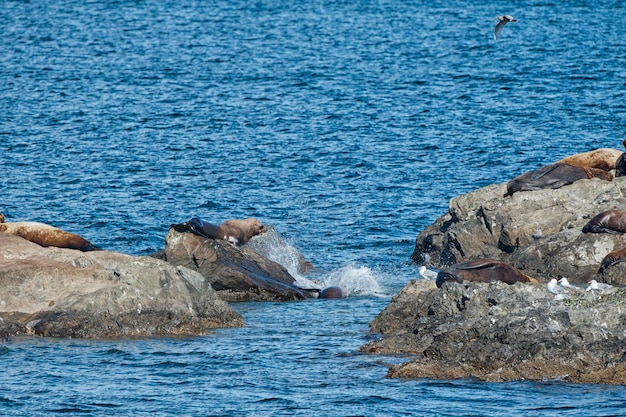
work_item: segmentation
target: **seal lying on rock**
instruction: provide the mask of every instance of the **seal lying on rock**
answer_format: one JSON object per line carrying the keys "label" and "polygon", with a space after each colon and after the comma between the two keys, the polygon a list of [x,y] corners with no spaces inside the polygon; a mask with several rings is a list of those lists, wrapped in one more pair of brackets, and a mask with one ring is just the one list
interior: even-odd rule
{"label": "seal lying on rock", "polygon": [[606,255],[601,262],[597,274],[601,274],[608,268],[618,263],[626,261],[626,247],[621,248],[611,252]]}
{"label": "seal lying on rock", "polygon": [[587,168],[560,163],[556,163],[542,167],[536,170],[527,172],[515,178],[507,183],[507,192],[504,196],[510,196],[519,191],[527,191],[543,189],[556,189],[582,179],[599,178],[608,181],[612,181],[613,175],[606,171],[595,168]]}
{"label": "seal lying on rock", "polygon": [[4,223],[4,216],[0,214],[0,232],[15,235],[44,247],[50,247],[48,246],[63,248],[76,249],[84,252],[90,251],[101,250],[92,244],[81,236],[65,231],[43,223],[33,222],[12,222]]}
{"label": "seal lying on rock", "polygon": [[582,231],[585,233],[606,233],[617,234],[626,233],[626,210],[607,210],[595,216],[583,227]]}
{"label": "seal lying on rock", "polygon": [[607,171],[615,169],[618,160],[623,154],[623,152],[616,149],[604,148],[573,155],[562,159],[555,163],[562,163],[587,168],[595,168]]}
{"label": "seal lying on rock", "polygon": [[537,280],[520,272],[519,270],[503,262],[490,259],[480,259],[476,260],[455,264],[439,272],[437,276],[436,284],[439,288],[446,282],[453,282],[462,283],[463,281],[484,282],[501,281],[508,284],[513,284],[519,282],[538,282]]}
{"label": "seal lying on rock", "polygon": [[169,227],[181,233],[186,232],[190,232],[205,238],[226,240],[236,245],[242,245],[246,243],[253,237],[266,231],[265,226],[257,219],[253,218],[249,218],[241,220],[230,220],[218,225],[212,224],[204,221],[196,217],[194,217],[187,222],[179,224],[173,224]]}

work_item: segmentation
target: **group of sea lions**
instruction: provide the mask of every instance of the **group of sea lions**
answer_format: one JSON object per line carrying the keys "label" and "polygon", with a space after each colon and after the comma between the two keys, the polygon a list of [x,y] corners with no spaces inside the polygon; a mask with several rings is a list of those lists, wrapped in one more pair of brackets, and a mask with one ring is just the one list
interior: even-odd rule
{"label": "group of sea lions", "polygon": [[[612,181],[614,177],[626,176],[626,157],[624,152],[614,149],[603,148],[563,158],[555,163],[520,175],[507,183],[507,192],[504,197],[510,196],[519,191],[529,191],[543,189],[556,189],[582,179],[597,178],[608,181]],[[503,262],[491,259],[479,259],[472,261],[455,264],[441,271],[437,275],[436,283],[439,288],[446,282],[457,282],[470,281],[485,282],[500,281],[510,284],[518,282],[537,282],[537,280],[524,274],[515,268]],[[593,217],[581,230],[585,233],[626,233],[626,210],[607,210]],[[598,274],[602,273],[605,269],[617,263],[626,261],[626,246],[607,254],[601,262]],[[626,139],[622,143],[626,148]]]}
{"label": "group of sea lions", "polygon": [[[83,252],[101,250],[83,237],[43,223],[33,222],[5,222],[5,216],[0,212],[0,232],[19,236],[25,239],[44,247],[55,247],[79,250]],[[189,232],[207,239],[220,240],[225,240],[236,246],[242,245],[248,242],[251,238],[268,231],[259,219],[253,218],[229,220],[219,225],[212,224],[195,217],[184,223],[170,225],[170,227],[180,233]],[[347,298],[347,292],[342,288],[334,286],[318,290],[319,298],[332,299]]]}

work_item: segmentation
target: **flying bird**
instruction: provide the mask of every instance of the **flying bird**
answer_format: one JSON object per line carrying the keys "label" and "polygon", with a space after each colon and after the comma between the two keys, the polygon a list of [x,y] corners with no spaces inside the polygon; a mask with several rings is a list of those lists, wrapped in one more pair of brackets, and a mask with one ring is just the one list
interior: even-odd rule
{"label": "flying bird", "polygon": [[502,30],[506,23],[511,22],[517,22],[517,19],[509,15],[505,15],[501,16],[496,16],[499,21],[495,28],[494,33],[494,39],[497,40],[499,34]]}

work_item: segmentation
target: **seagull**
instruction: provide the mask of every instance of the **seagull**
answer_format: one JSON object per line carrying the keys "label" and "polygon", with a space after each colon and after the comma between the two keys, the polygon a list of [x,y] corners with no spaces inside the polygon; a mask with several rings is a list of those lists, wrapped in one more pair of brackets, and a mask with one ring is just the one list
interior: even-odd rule
{"label": "seagull", "polygon": [[547,288],[550,293],[557,295],[566,293],[566,291],[562,286],[558,285],[557,280],[553,279],[547,284]]}
{"label": "seagull", "polygon": [[494,32],[494,39],[497,40],[499,34],[507,22],[517,22],[517,19],[509,15],[504,15],[502,16],[496,16],[499,21],[499,22],[496,26]]}
{"label": "seagull", "polygon": [[594,290],[598,290],[601,291],[607,289],[611,287],[611,285],[604,283],[599,283],[595,280],[591,280],[588,284],[589,284],[586,289],[586,291]]}
{"label": "seagull", "polygon": [[419,267],[419,273],[422,278],[433,281],[437,279],[437,272],[429,270],[424,266],[423,265]]}
{"label": "seagull", "polygon": [[567,288],[578,288],[569,283],[568,279],[566,277],[562,277],[559,281],[559,285],[562,287]]}

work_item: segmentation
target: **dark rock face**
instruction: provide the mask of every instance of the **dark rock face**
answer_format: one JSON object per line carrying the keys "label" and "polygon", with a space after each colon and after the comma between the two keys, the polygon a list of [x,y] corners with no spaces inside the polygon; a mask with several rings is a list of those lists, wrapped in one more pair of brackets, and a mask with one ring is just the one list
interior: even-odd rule
{"label": "dark rock face", "polygon": [[225,241],[208,239],[189,233],[180,233],[171,228],[166,237],[166,247],[159,257],[174,265],[183,266],[198,272],[207,279],[222,299],[229,301],[244,301],[248,300],[271,301],[285,301],[311,298],[310,294],[302,290],[295,285],[295,280],[284,267],[262,256],[245,246],[237,247]]}
{"label": "dark rock face", "polygon": [[421,356],[407,363],[391,367],[389,377],[450,379],[473,377],[490,381],[499,381],[525,379],[538,380],[563,380],[568,382],[626,384],[626,364],[623,360],[626,349],[626,288],[611,288],[601,291],[572,291],[568,299],[558,300],[541,284],[471,283],[467,284],[447,283],[439,290],[432,281],[417,280],[409,283],[378,316],[371,324],[371,331],[383,333],[384,339],[363,346],[361,350],[369,353],[394,354],[413,354]]}
{"label": "dark rock face", "polygon": [[626,246],[626,236],[619,234],[582,233],[582,229],[591,218],[606,210],[626,207],[626,181],[622,176],[610,182],[597,179],[581,180],[554,190],[550,189],[518,192],[505,198],[506,184],[491,185],[451,200],[449,211],[417,235],[415,248],[412,257],[416,263],[441,268],[460,262],[482,258],[489,258],[504,261],[533,277],[547,280],[564,276],[572,282],[587,282],[592,279],[609,283],[626,284],[626,265],[622,263],[608,268],[601,274],[597,274],[602,259],[610,252]]}
{"label": "dark rock face", "polygon": [[58,337],[103,338],[136,337],[164,335],[194,335],[207,334],[212,328],[243,326],[243,318],[219,298],[207,280],[199,274],[186,268],[173,266],[163,261],[149,257],[136,257],[107,251],[85,252],[70,249],[44,248],[19,237],[0,232],[0,333],[0,337],[28,334]]}

